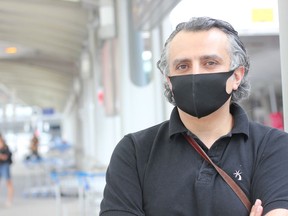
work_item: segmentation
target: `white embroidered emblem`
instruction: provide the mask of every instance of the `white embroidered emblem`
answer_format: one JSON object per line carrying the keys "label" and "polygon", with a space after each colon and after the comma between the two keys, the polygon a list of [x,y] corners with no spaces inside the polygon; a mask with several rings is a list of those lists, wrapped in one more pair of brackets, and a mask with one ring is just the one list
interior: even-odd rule
{"label": "white embroidered emblem", "polygon": [[236,170],[233,174],[235,177],[236,179],[237,177],[237,180],[241,181],[242,179],[242,175],[241,177],[242,172],[240,170]]}

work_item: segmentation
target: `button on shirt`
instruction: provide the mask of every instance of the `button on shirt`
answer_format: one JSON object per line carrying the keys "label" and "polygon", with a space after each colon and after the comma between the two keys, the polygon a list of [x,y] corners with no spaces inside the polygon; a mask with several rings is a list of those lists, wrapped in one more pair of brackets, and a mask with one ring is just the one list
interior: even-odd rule
{"label": "button on shirt", "polygon": [[249,121],[243,109],[238,105],[232,103],[230,110],[234,120],[234,127],[230,133],[218,139],[209,150],[201,141],[185,128],[180,119],[177,108],[172,111],[170,120],[150,128],[131,134],[126,135],[118,144],[113,152],[106,176],[106,185],[102,202],[100,216],[128,216],[132,215],[145,216],[202,216],[228,215],[247,216],[249,213],[238,197],[210,164],[205,161],[183,137],[183,133],[188,133],[196,140],[214,162],[231,176],[249,198],[252,203],[258,198],[262,200],[264,205],[264,214],[275,208],[288,208],[288,136],[285,132],[258,124]]}

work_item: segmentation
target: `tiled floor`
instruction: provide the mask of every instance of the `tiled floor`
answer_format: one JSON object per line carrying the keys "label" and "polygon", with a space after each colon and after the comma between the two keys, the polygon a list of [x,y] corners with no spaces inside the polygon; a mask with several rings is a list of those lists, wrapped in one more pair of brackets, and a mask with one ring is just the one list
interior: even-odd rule
{"label": "tiled floor", "polygon": [[25,170],[17,163],[13,168],[13,179],[15,190],[15,196],[13,205],[9,207],[5,207],[5,195],[6,191],[4,182],[1,182],[0,186],[0,216],[18,216],[22,215],[37,216],[41,215],[42,216],[99,216],[99,204],[102,198],[103,182],[105,182],[104,177],[102,179],[99,187],[95,189],[97,193],[90,193],[90,195],[86,195],[83,199],[79,198],[76,187],[69,189],[68,186],[65,190],[65,182],[62,191],[62,195],[57,201],[55,197],[55,188],[52,184],[42,183],[43,188],[36,185],[39,183],[31,182],[38,179],[36,179],[37,172],[31,179],[30,171]]}

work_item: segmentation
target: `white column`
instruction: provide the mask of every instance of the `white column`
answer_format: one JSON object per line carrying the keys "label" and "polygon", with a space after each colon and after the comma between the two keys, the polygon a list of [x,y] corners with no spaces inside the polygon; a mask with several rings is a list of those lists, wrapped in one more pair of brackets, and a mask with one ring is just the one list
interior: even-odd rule
{"label": "white column", "polygon": [[280,45],[281,63],[281,67],[282,87],[283,107],[284,123],[284,130],[288,132],[288,84],[287,86],[288,80],[288,64],[287,60],[288,56],[288,39],[287,41],[288,35],[288,24],[287,26],[288,20],[287,12],[288,10],[288,1],[286,0],[278,0],[279,16],[279,29]]}
{"label": "white column", "polygon": [[119,62],[121,62],[120,67],[121,74],[120,81],[121,90],[120,100],[121,106],[120,110],[121,126],[121,134],[125,134],[132,131],[130,129],[131,115],[130,115],[132,107],[131,103],[130,94],[129,81],[130,83],[129,76],[129,55],[130,57],[129,48],[129,28],[128,13],[130,13],[128,10],[129,5],[128,0],[124,0],[120,2],[122,3],[117,4],[117,23],[119,27],[118,32],[119,43],[118,56]]}

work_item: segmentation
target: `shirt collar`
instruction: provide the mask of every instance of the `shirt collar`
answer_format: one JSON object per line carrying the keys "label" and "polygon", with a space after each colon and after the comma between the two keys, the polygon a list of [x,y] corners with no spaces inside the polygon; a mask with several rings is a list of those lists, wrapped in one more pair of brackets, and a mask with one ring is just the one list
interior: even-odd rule
{"label": "shirt collar", "polygon": [[187,129],[182,122],[179,115],[177,107],[174,107],[171,113],[169,124],[169,135],[170,137],[175,134],[186,132],[188,131]]}
{"label": "shirt collar", "polygon": [[249,136],[249,120],[247,115],[243,108],[239,105],[234,103],[230,105],[230,111],[234,119],[234,126],[232,129],[231,133],[234,134],[239,134],[241,133],[246,135],[246,138],[250,137]]}
{"label": "shirt collar", "polygon": [[[234,119],[234,126],[231,131],[232,134],[244,134],[248,139],[249,135],[249,121],[247,115],[240,105],[233,103],[230,107],[230,111]],[[169,135],[170,137],[174,135],[179,133],[188,132],[187,128],[184,126],[179,116],[178,110],[177,107],[174,107],[171,113],[169,125]]]}

